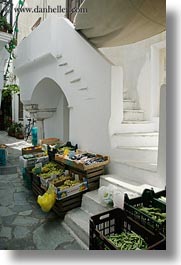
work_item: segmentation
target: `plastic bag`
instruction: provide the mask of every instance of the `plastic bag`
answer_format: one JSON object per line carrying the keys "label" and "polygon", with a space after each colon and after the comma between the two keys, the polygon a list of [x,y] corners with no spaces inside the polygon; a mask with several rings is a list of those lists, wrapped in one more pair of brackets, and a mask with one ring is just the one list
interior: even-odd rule
{"label": "plastic bag", "polygon": [[40,206],[42,210],[42,211],[47,212],[49,212],[54,205],[56,200],[56,195],[53,187],[51,186],[50,185],[48,189],[42,196],[40,195],[38,196],[37,201],[37,202]]}
{"label": "plastic bag", "polygon": [[138,196],[138,194],[137,193],[129,192],[129,191],[127,192],[122,189],[121,189],[110,184],[111,185],[105,186],[103,186],[98,189],[98,195],[99,201],[100,201],[102,205],[106,206],[107,205],[113,206],[115,208],[119,208],[124,209],[124,197],[126,192],[130,198],[134,198]]}
{"label": "plastic bag", "polygon": [[107,185],[109,186],[103,186],[98,189],[98,194],[99,202],[100,200],[101,204],[106,205],[111,205],[112,207],[113,203],[113,193],[115,189],[116,188],[112,185]]}

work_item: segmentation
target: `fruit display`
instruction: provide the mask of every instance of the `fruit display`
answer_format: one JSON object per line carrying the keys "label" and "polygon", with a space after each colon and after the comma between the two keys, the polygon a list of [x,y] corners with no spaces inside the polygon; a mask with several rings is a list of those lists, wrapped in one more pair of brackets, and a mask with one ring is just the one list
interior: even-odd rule
{"label": "fruit display", "polygon": [[42,151],[42,146],[32,146],[28,147],[22,148],[22,155],[26,154],[30,154],[40,152]]}
{"label": "fruit display", "polygon": [[61,184],[59,183],[64,183],[64,181],[72,179],[71,178],[71,176],[68,176],[63,175],[59,176],[56,178],[50,181],[50,183],[54,185],[55,186],[57,186]]}
{"label": "fruit display", "polygon": [[46,173],[40,173],[40,177],[44,179],[47,179],[52,177],[53,176],[57,176],[63,174],[63,172],[60,168],[59,170],[52,170]]}
{"label": "fruit display", "polygon": [[[61,169],[60,168],[56,163],[50,162],[48,163],[46,163],[41,169],[40,173],[42,178],[46,179],[47,178],[51,177],[53,175],[61,175],[63,174],[63,170]],[[36,166],[32,169],[32,173],[36,174],[37,167]]]}
{"label": "fruit display", "polygon": [[66,180],[63,185],[62,185],[58,187],[57,188],[61,190],[65,190],[75,186],[81,183],[80,181],[74,180]]}
{"label": "fruit display", "polygon": [[80,192],[84,191],[88,189],[87,180],[85,179],[84,178],[83,182],[78,180],[72,180],[71,179],[64,181],[64,183],[62,185],[55,187],[55,191],[57,196],[57,200],[60,200],[64,198]]}
{"label": "fruit display", "polygon": [[41,172],[43,173],[47,173],[51,171],[59,169],[59,167],[56,163],[52,162],[50,162],[46,164],[42,167],[42,171]]}

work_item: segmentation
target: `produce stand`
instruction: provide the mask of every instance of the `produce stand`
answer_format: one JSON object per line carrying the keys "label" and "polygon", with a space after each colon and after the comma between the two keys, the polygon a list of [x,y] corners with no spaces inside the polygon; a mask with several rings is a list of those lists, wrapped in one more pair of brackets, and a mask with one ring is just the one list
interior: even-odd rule
{"label": "produce stand", "polygon": [[[22,169],[22,173],[25,184],[25,186],[32,189],[33,193],[37,196],[45,193],[50,185],[54,187],[56,197],[56,201],[52,209],[54,211],[60,216],[64,216],[67,211],[81,206],[82,194],[88,190],[94,190],[99,188],[99,183],[100,175],[103,175],[105,166],[109,163],[109,157],[85,152],[77,149],[78,145],[73,146],[70,141],[62,146],[58,138],[49,138],[42,140],[42,146],[32,146],[22,149],[22,155],[20,158],[20,166]],[[48,153],[48,158],[40,155],[44,148]],[[53,171],[50,169],[53,164]],[[65,180],[66,176],[69,177]],[[60,172],[62,169],[63,173]]]}
{"label": "produce stand", "polygon": [[[145,189],[140,197],[129,199],[128,195],[126,194],[125,193],[124,205],[124,209],[127,214],[128,215],[135,220],[147,228],[155,233],[161,233],[165,235],[166,235],[166,205],[167,204],[163,203],[156,198],[154,197],[156,196],[153,190],[149,190]],[[161,216],[165,217],[162,221]]]}
{"label": "produce stand", "polygon": [[[104,212],[100,214],[95,215],[90,218],[90,235],[89,250],[128,250],[128,243],[131,244],[131,242],[127,242],[123,241],[116,245],[110,240],[111,236],[114,237],[120,237],[121,234],[130,232],[135,234],[143,239],[147,246],[143,249],[150,250],[164,250],[166,247],[166,241],[164,236],[159,233],[155,234],[151,231],[140,224],[125,214],[125,212],[118,208],[116,208],[109,211]],[[140,249],[139,247],[134,250]],[[131,245],[129,245],[129,246],[131,250]]]}
{"label": "produce stand", "polygon": [[102,162],[100,162],[90,165],[86,165],[82,163],[78,162],[75,161],[68,158],[65,158],[63,155],[55,154],[55,161],[61,165],[63,165],[68,169],[74,174],[79,176],[79,178],[86,178],[88,182],[88,187],[89,191],[91,191],[99,188],[99,184],[100,176],[104,174],[104,171],[105,167],[109,162],[109,157],[107,156],[96,155],[96,158],[101,158],[105,161]]}
{"label": "produce stand", "polygon": [[[85,191],[82,191],[75,194],[61,200],[56,200],[56,201],[52,209],[56,214],[63,218],[65,216],[66,212],[71,210],[77,207],[79,207],[81,206],[82,196],[84,192]],[[45,191],[40,185],[39,178],[35,175],[33,173],[32,190],[35,195],[37,200],[38,195],[42,195],[46,192]]]}

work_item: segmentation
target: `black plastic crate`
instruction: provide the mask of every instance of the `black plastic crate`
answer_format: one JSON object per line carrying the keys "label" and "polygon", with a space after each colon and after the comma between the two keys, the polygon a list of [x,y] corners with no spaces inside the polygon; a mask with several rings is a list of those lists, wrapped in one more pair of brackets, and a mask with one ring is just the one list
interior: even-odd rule
{"label": "black plastic crate", "polygon": [[111,241],[109,241],[107,237],[111,235],[120,234],[123,232],[128,232],[132,231],[143,238],[146,242],[148,246],[147,250],[166,250],[166,240],[164,235],[159,234],[155,234],[128,216],[126,215],[125,211],[118,208],[116,208],[91,217],[90,220],[90,233],[89,250],[119,250]]}
{"label": "black plastic crate", "polygon": [[152,190],[145,189],[140,197],[129,199],[128,195],[126,194],[125,193],[124,202],[124,209],[127,214],[128,215],[135,220],[155,233],[161,233],[165,235],[166,235],[166,221],[165,221],[161,223],[154,219],[150,216],[149,215],[144,213],[139,209],[140,207],[155,208],[159,208],[161,213],[166,213],[166,204],[158,200],[157,197],[160,197],[160,194],[166,194],[164,193],[159,193],[159,195]]}
{"label": "black plastic crate", "polygon": [[153,198],[157,198],[157,199],[163,196],[164,197],[166,197],[166,189],[164,190],[162,190],[156,193],[155,192],[153,196],[155,197]]}
{"label": "black plastic crate", "polygon": [[166,189],[161,191],[160,191],[156,193],[154,193],[154,194],[153,198],[154,196],[153,200],[158,201],[156,202],[161,203],[165,205],[166,207],[166,202],[160,200],[161,197],[165,197],[166,199]]}

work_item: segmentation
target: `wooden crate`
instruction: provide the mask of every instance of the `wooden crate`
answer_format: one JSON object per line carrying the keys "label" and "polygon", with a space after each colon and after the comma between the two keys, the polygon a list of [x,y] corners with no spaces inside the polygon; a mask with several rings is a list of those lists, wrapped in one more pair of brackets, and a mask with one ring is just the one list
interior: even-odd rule
{"label": "wooden crate", "polygon": [[69,211],[73,209],[81,206],[83,192],[79,192],[81,193],[78,193],[74,195],[73,195],[61,200],[61,201],[56,200],[56,202],[52,209],[56,214],[62,217]]}
{"label": "wooden crate", "polygon": [[86,171],[93,169],[100,168],[98,167],[105,166],[110,162],[110,158],[108,156],[104,156],[97,154],[96,157],[99,158],[103,158],[104,160],[103,162],[99,162],[94,164],[88,165],[86,165],[77,161],[65,158],[64,157],[64,156],[59,154],[55,154],[55,161],[59,162],[66,165],[74,168],[79,170]]}
{"label": "wooden crate", "polygon": [[62,140],[61,142],[59,138],[47,138],[45,139],[41,139],[40,141],[40,145],[46,144],[47,145],[63,144]]}
{"label": "wooden crate", "polygon": [[[73,209],[81,206],[82,198],[82,196],[84,192],[80,192],[76,194],[68,197],[60,201],[56,200],[56,202],[52,209],[55,213],[61,217],[64,217],[67,212]],[[37,199],[38,195],[43,195],[45,192],[45,190],[41,188],[38,184],[33,181],[32,184],[32,190],[36,197]]]}
{"label": "wooden crate", "polygon": [[[70,175],[78,175],[80,180],[83,180],[83,178],[86,178],[88,183],[88,190],[90,191],[95,190],[99,188],[99,184],[100,176],[104,174],[104,166],[96,167],[85,171],[81,170],[78,169],[70,166],[67,166],[66,169],[68,169],[70,171]],[[57,160],[56,162],[59,164],[59,163]]]}
{"label": "wooden crate", "polygon": [[45,189],[44,191],[38,184],[37,186],[37,183],[33,181],[32,184],[32,190],[36,197],[38,197],[38,195],[43,195],[45,193]]}
{"label": "wooden crate", "polygon": [[37,153],[42,152],[42,146],[32,146],[28,147],[22,148],[22,155],[29,154]]}

